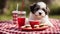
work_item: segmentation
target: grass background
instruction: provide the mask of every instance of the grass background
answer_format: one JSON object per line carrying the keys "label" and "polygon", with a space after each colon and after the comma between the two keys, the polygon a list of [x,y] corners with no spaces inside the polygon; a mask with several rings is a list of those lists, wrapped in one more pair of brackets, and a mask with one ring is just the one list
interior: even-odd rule
{"label": "grass background", "polygon": [[[12,15],[0,15],[0,20],[12,20],[13,19]],[[60,19],[60,15],[49,15],[49,18],[58,19]]]}
{"label": "grass background", "polygon": [[[7,8],[8,6],[6,13],[5,13],[2,15],[0,15],[0,20],[11,20],[12,18],[12,11],[15,10],[16,10],[16,6],[17,2],[16,1],[13,1],[9,0],[7,3]],[[60,0],[58,0],[54,1],[51,5],[49,5],[50,10],[50,14],[49,17],[52,18],[56,19],[60,19]],[[29,8],[29,4],[26,4],[24,9],[27,13],[26,16],[28,16],[30,11]],[[20,1],[18,2],[19,4],[19,9],[20,11],[21,7],[22,2]]]}

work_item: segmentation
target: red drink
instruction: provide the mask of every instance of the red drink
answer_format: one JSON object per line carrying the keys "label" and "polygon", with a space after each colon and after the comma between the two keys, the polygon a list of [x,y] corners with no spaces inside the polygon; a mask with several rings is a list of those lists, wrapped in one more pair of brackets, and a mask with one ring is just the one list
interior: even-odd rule
{"label": "red drink", "polygon": [[34,28],[34,25],[39,25],[40,24],[39,21],[29,21],[32,28]]}
{"label": "red drink", "polygon": [[23,27],[25,24],[25,18],[18,18],[18,26],[20,29],[22,25]]}

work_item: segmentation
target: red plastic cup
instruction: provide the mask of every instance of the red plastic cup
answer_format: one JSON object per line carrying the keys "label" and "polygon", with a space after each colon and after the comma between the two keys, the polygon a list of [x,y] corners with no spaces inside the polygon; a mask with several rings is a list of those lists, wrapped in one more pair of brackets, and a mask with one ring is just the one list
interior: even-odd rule
{"label": "red plastic cup", "polygon": [[22,28],[20,27],[25,25],[25,18],[18,18],[18,28]]}
{"label": "red plastic cup", "polygon": [[39,20],[31,20],[29,21],[32,28],[34,28],[34,25],[39,25],[40,24]]}

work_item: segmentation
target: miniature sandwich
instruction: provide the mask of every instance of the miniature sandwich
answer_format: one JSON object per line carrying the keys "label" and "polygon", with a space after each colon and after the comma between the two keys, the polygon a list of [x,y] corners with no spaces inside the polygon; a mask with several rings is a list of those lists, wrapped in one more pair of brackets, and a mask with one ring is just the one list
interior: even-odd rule
{"label": "miniature sandwich", "polygon": [[33,28],[29,25],[26,25],[21,27],[22,28],[32,29]]}
{"label": "miniature sandwich", "polygon": [[21,26],[21,28],[25,28],[25,26]]}
{"label": "miniature sandwich", "polygon": [[34,28],[39,28],[39,25],[34,25]]}
{"label": "miniature sandwich", "polygon": [[43,27],[44,25],[45,24],[40,24],[39,27]]}

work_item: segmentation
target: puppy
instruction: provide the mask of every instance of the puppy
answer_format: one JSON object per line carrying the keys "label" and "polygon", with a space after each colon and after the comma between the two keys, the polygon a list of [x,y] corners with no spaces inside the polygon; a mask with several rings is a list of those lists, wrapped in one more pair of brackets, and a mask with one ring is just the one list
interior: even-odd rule
{"label": "puppy", "polygon": [[[38,3],[33,3],[30,7],[31,12],[30,13],[28,20],[40,20],[40,22],[45,24],[46,25],[53,27],[53,25],[49,20],[49,19],[48,15],[50,11],[46,4],[43,2],[36,2]],[[26,23],[29,24],[29,22]]]}

